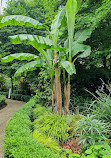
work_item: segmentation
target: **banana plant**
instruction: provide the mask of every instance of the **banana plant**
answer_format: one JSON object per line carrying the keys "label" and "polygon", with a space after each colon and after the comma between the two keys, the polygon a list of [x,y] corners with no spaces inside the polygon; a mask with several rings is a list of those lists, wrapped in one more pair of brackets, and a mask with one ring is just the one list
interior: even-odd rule
{"label": "banana plant", "polygon": [[[57,112],[61,115],[62,115],[62,101],[61,82],[60,78],[62,70],[63,71],[64,85],[64,89],[65,101],[64,100],[65,111],[66,115],[68,112],[70,101],[70,76],[77,73],[76,72],[75,66],[74,64],[77,58],[82,58],[86,57],[91,54],[90,53],[91,49],[90,46],[84,45],[83,43],[86,39],[90,37],[92,30],[92,29],[80,31],[74,33],[75,23],[75,19],[77,12],[78,12],[81,5],[82,0],[68,0],[66,6],[59,11],[52,23],[51,28],[51,32],[47,25],[43,25],[36,20],[33,19],[26,16],[18,15],[13,15],[5,17],[1,20],[0,26],[3,27],[9,25],[24,25],[29,27],[33,27],[39,29],[44,29],[47,34],[47,36],[46,37],[34,35],[25,34],[21,34],[12,36],[9,36],[10,40],[11,40],[12,44],[19,44],[23,43],[27,45],[31,45],[36,49],[39,51],[43,58],[41,60],[40,56],[36,56],[32,54],[22,53],[10,55],[2,59],[2,62],[8,62],[14,60],[14,59],[31,61],[31,62],[25,65],[16,72],[16,75],[20,75],[23,71],[29,71],[34,69],[43,65],[42,63],[45,62],[51,79],[52,87],[52,104],[53,106],[55,101],[55,103],[57,108]],[[61,34],[64,33],[63,29],[67,29],[68,31],[67,39],[64,43],[64,47],[61,46],[58,41],[59,41]],[[66,75],[65,77],[66,71],[68,74],[68,82],[66,85]]]}
{"label": "banana plant", "polygon": [[[62,71],[63,69],[64,88],[64,103],[65,111],[66,115],[68,112],[70,101],[70,75],[76,74],[76,71],[74,63],[77,59],[78,58],[84,58],[90,55],[91,50],[90,46],[84,45],[83,42],[88,38],[89,38],[94,28],[90,28],[90,29],[79,31],[75,33],[74,34],[75,23],[75,19],[77,12],[78,12],[81,5],[82,0],[68,0],[66,5],[58,14],[53,21],[51,28],[52,39],[57,43],[58,40],[60,35],[61,35],[61,30],[62,30],[67,26],[68,31],[68,35],[67,39],[64,43],[64,48],[66,48],[66,52],[58,54],[59,57],[57,57],[57,53],[56,51],[55,54],[55,61],[58,62],[57,59],[59,58],[59,65],[60,63],[59,67],[61,66]],[[60,89],[59,96],[60,100],[61,98],[61,96],[60,77],[59,77],[58,84],[57,89]],[[55,73],[55,82],[57,77],[57,75],[60,76],[58,73],[57,67],[56,66]],[[66,85],[66,79],[65,75],[67,71],[68,75],[68,82]],[[60,103],[59,104],[61,107]],[[56,91],[57,93],[57,90]]]}

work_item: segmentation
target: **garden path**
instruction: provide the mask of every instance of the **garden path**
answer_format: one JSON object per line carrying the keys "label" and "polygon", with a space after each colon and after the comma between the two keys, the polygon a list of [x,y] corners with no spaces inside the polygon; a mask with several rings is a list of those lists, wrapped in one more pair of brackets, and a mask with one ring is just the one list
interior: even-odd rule
{"label": "garden path", "polygon": [[16,111],[22,107],[25,103],[26,102],[18,101],[14,100],[6,99],[7,106],[4,108],[0,110],[0,158],[3,158],[3,140],[5,132],[5,127],[7,122]]}

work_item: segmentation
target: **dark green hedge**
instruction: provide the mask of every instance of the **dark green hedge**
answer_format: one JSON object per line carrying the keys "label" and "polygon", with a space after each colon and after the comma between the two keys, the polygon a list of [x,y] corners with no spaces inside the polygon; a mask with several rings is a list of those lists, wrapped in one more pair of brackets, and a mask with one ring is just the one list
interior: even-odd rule
{"label": "dark green hedge", "polygon": [[32,130],[31,132],[32,127],[32,123],[30,119],[32,110],[32,106],[33,107],[35,103],[34,100],[31,99],[29,102],[24,105],[24,107],[14,114],[12,118],[9,121],[7,125],[5,130],[4,145],[4,158],[41,158],[59,158],[58,156],[49,149],[42,145],[34,139],[33,140],[32,134]]}
{"label": "dark green hedge", "polygon": [[[11,95],[11,99],[16,100],[27,102],[31,99],[31,96],[27,95],[17,94],[12,93]],[[8,92],[0,92],[0,95],[5,95],[8,99]]]}
{"label": "dark green hedge", "polygon": [[6,95],[4,96],[8,97],[8,92],[0,92],[0,95]]}
{"label": "dark green hedge", "polygon": [[0,95],[0,109],[5,103],[6,97],[4,95]]}
{"label": "dark green hedge", "polygon": [[11,97],[11,99],[16,100],[28,102],[30,100],[31,96],[19,94],[13,94],[12,92]]}

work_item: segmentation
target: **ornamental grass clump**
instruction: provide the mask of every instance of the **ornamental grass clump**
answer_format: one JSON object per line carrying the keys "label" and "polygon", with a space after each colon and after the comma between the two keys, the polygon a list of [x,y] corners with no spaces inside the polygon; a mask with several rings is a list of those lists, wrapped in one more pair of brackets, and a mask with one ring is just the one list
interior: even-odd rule
{"label": "ornamental grass clump", "polygon": [[51,137],[57,141],[57,142],[66,141],[68,138],[69,134],[67,133],[68,123],[67,125],[65,117],[61,117],[59,114],[58,116],[54,114],[50,113],[45,113],[47,114],[41,115],[34,121],[34,129],[39,131],[49,137]]}

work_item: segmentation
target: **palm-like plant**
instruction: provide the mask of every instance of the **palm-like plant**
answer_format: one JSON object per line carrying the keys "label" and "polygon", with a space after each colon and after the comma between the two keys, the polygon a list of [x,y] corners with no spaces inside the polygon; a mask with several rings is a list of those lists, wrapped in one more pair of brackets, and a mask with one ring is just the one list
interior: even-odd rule
{"label": "palm-like plant", "polygon": [[[76,74],[76,70],[74,64],[77,58],[81,58],[86,57],[91,54],[90,53],[91,49],[90,46],[84,45],[83,42],[91,35],[92,29],[81,31],[76,32],[74,37],[74,34],[75,17],[81,5],[81,0],[68,0],[66,6],[59,11],[52,23],[51,27],[51,31],[48,30],[50,30],[47,25],[43,25],[36,20],[33,19],[25,16],[17,15],[13,15],[5,17],[2,19],[0,24],[2,28],[3,27],[9,25],[24,25],[29,27],[33,27],[39,29],[44,29],[48,36],[44,37],[35,35],[23,34],[16,35],[12,36],[9,37],[13,45],[14,44],[19,44],[23,43],[27,45],[30,44],[36,49],[39,51],[43,58],[40,58],[40,56],[32,55],[34,54],[22,53],[9,55],[2,59],[2,62],[9,62],[15,59],[22,60],[27,60],[32,62],[25,65],[16,72],[16,75],[20,75],[23,71],[29,71],[41,66],[45,62],[46,65],[51,79],[52,89],[52,104],[54,108],[54,101],[55,103],[57,108],[57,112],[62,115],[62,100],[61,83],[60,78],[61,74],[61,70],[63,70],[64,86],[64,95],[65,100],[64,101],[65,111],[66,115],[68,112],[70,101],[70,75],[75,74]],[[68,35],[67,39],[64,43],[64,47],[63,47],[59,44],[58,40],[63,32],[64,28],[68,30]],[[68,82],[66,85],[66,79],[65,73],[67,72],[68,74]]]}

